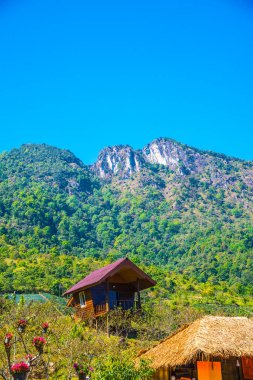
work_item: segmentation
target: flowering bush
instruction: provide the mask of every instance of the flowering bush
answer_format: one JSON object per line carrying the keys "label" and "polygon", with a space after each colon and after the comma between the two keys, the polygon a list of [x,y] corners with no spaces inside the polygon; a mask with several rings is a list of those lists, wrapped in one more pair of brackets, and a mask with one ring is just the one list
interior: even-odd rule
{"label": "flowering bush", "polygon": [[34,359],[34,356],[31,354],[27,354],[25,357],[26,359],[30,361]]}
{"label": "flowering bush", "polygon": [[27,324],[27,320],[21,319],[18,321],[18,326],[26,326]]}
{"label": "flowering bush", "polygon": [[24,332],[27,325],[27,320],[21,319],[20,319],[17,324],[18,326],[18,331],[20,332]]}
{"label": "flowering bush", "polygon": [[80,380],[81,379],[85,379],[88,374],[94,371],[94,369],[92,367],[87,364],[79,365],[78,363],[74,363],[74,365],[73,365]]}
{"label": "flowering bush", "polygon": [[6,347],[10,347],[12,338],[13,338],[13,334],[11,333],[7,333],[5,336],[4,343]]}
{"label": "flowering bush", "polygon": [[11,373],[13,374],[24,373],[29,372],[29,365],[24,362],[18,362],[20,363],[13,364],[11,367]]}
{"label": "flowering bush", "polygon": [[38,351],[41,352],[43,351],[43,348],[46,343],[46,340],[42,337],[34,337],[33,342],[33,344]]}
{"label": "flowering bush", "polygon": [[42,322],[42,326],[41,324],[43,332],[47,332],[47,331],[49,327],[49,323],[45,322],[43,324]]}
{"label": "flowering bush", "polygon": [[7,333],[5,337],[7,339],[12,339],[13,338],[13,334],[11,333]]}

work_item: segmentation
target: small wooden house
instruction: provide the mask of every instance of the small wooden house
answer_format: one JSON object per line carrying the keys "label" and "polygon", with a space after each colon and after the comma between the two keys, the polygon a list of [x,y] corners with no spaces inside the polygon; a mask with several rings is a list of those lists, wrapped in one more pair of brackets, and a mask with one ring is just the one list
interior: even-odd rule
{"label": "small wooden house", "polygon": [[152,279],[132,262],[127,258],[122,258],[113,263],[106,266],[91,273],[64,293],[64,295],[72,295],[67,305],[76,308],[76,316],[83,319],[91,318],[95,318],[104,314],[117,307],[120,307],[124,310],[135,309],[140,309],[141,307],[140,291],[154,286],[157,283]]}
{"label": "small wooden house", "polygon": [[150,349],[139,354],[137,361],[141,358],[150,360],[151,364],[155,371],[154,379],[165,380],[175,380],[179,379],[190,380],[253,380],[253,321],[245,317],[218,317],[208,316],[197,320],[191,324],[183,327],[177,332]]}

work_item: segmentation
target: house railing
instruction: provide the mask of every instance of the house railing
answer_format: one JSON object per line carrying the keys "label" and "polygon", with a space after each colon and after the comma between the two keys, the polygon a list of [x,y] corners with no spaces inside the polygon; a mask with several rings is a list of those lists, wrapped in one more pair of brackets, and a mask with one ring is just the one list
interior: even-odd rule
{"label": "house railing", "polygon": [[136,301],[135,301],[131,299],[129,300],[116,300],[112,302],[110,302],[110,308],[113,309],[118,307],[124,309],[122,310],[136,309],[137,305]]}
{"label": "house railing", "polygon": [[94,311],[95,315],[103,314],[107,312],[107,306],[105,302],[104,304],[102,304],[94,305]]}
{"label": "house railing", "polygon": [[[112,301],[113,300],[109,301],[109,306],[110,310],[112,310],[116,308],[120,308],[123,310],[131,310],[129,309],[137,310],[138,308],[138,302],[133,300],[116,300]],[[102,303],[104,304],[100,304],[94,305],[94,314],[97,315],[103,314],[107,312],[107,307],[106,303]]]}

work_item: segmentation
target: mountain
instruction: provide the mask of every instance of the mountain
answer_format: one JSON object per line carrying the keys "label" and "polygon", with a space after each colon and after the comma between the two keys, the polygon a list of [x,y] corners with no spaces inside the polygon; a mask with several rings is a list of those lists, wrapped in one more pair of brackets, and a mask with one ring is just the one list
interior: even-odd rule
{"label": "mountain", "polygon": [[113,147],[109,147],[102,150],[99,155],[97,161],[91,168],[95,175],[103,179],[108,179],[115,175],[119,176],[121,178],[128,178],[136,172],[140,172],[145,163],[144,157],[138,151],[134,151],[130,146],[117,146]]}
{"label": "mountain", "polygon": [[[105,148],[100,153],[97,162],[90,168],[94,173],[101,178],[109,179],[115,176],[122,179],[131,177],[134,173],[141,172],[145,166],[148,168],[150,163],[152,169],[153,165],[161,165],[167,168],[179,176],[190,176],[188,175],[198,176],[202,175],[206,177],[206,181],[210,181],[214,184],[224,186],[228,183],[232,183],[236,180],[240,180],[248,186],[253,186],[253,166],[252,162],[248,162],[211,152],[203,151],[179,143],[174,140],[166,138],[159,138],[147,145],[141,150],[136,151],[129,146],[118,146]],[[242,170],[239,178],[237,171]],[[237,178],[233,178],[236,172]]]}
{"label": "mountain", "polygon": [[197,298],[204,294],[217,300],[224,300],[226,293],[235,303],[238,296],[242,302],[251,297],[253,289],[253,231],[252,222],[253,200],[253,163],[219,154],[199,150],[166,138],[159,138],[138,151],[128,146],[118,146],[106,148],[101,151],[95,164],[90,166],[84,164],[70,152],[43,144],[27,144],[0,155],[0,290],[42,290],[58,292],[58,286],[67,287],[91,270],[106,262],[127,255],[139,265],[147,266],[159,283],[159,297],[174,297],[173,295],[194,293]]}
{"label": "mountain", "polygon": [[[235,207],[244,209],[245,212],[252,211],[253,169],[253,163],[230,157],[212,152],[202,151],[182,144],[167,138],[161,138],[155,140],[146,146],[141,150],[136,151],[129,146],[120,146],[105,148],[100,153],[97,162],[90,168],[92,172],[102,180],[108,183],[113,183],[121,188],[124,181],[126,187],[135,183],[135,187],[143,190],[147,187],[155,187],[160,189],[162,195],[167,199],[175,199],[175,204],[184,202],[187,209],[187,202],[189,202],[194,198],[199,197],[203,202],[210,191],[214,197],[221,198],[229,203],[231,208]],[[186,204],[184,201],[184,195],[182,191],[187,189],[191,194],[190,198],[186,197]],[[209,201],[205,206],[211,206]]]}
{"label": "mountain", "polygon": [[48,146],[45,144],[24,144],[18,149],[14,149],[9,153],[3,153],[0,158],[0,180],[2,183],[7,179],[11,184],[11,186],[15,186],[15,184],[20,183],[24,186],[27,186],[32,183],[40,183],[44,182],[48,185],[56,188],[60,191],[65,190],[69,193],[69,195],[82,192],[83,191],[88,193],[91,191],[92,185],[88,168],[70,152],[66,150],[62,150],[57,148]]}

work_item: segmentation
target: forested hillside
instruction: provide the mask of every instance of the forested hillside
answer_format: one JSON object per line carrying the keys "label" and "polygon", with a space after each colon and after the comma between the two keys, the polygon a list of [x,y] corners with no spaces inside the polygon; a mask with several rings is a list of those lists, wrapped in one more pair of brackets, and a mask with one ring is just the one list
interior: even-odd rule
{"label": "forested hillside", "polygon": [[90,270],[115,259],[127,255],[158,279],[158,287],[148,295],[177,299],[181,297],[188,302],[192,302],[192,297],[228,303],[250,304],[250,298],[253,292],[253,229],[252,222],[253,200],[253,164],[210,152],[203,152],[168,139],[157,139],[139,152],[124,146],[107,148],[100,153],[98,160],[93,166],[86,166],[70,152],[45,145],[26,144],[0,156],[0,288],[2,292],[17,290],[22,291],[42,291],[59,292],[59,285],[65,288],[83,276]]}

